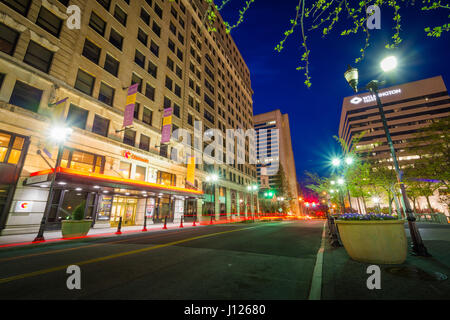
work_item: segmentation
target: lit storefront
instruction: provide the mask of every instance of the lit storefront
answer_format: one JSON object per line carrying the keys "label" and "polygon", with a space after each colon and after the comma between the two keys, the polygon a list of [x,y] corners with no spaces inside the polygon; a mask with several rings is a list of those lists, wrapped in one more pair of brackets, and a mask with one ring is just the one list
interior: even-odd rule
{"label": "lit storefront", "polygon": [[[56,187],[51,199],[51,209],[48,218],[48,229],[55,229],[60,227],[61,221],[70,216],[75,208],[80,205],[85,206],[85,218],[93,220],[93,225],[116,226],[122,217],[122,226],[135,225],[141,222],[146,214],[148,222],[161,223],[167,218],[168,223],[181,218],[185,213],[186,203],[190,203],[202,197],[201,191],[174,186],[175,180],[174,175],[163,172],[157,174],[159,178],[157,183],[102,174],[105,161],[103,157],[72,150],[67,153],[65,149],[61,166],[56,169]],[[25,182],[25,186],[48,188],[53,173],[53,169],[32,173]],[[125,166],[121,164],[120,174],[127,176]]]}
{"label": "lit storefront", "polygon": [[[23,166],[25,155],[26,155],[29,143],[29,138],[27,137],[4,131],[0,131],[0,229],[4,226],[12,200],[16,184]],[[29,203],[23,202],[18,204],[17,202],[18,210],[29,211]]]}

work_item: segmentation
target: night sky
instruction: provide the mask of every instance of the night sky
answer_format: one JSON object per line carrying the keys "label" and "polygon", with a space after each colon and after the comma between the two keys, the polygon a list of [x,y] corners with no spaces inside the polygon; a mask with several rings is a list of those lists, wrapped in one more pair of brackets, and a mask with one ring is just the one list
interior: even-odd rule
{"label": "night sky", "polygon": [[[375,79],[383,79],[378,62],[387,55],[395,54],[400,62],[394,79],[389,79],[388,86],[442,75],[447,87],[450,85],[450,33],[444,33],[439,39],[427,37],[423,30],[425,26],[433,26],[448,23],[450,10],[435,12],[420,11],[419,5],[403,9],[401,38],[404,40],[397,50],[388,50],[383,47],[393,34],[392,11],[388,9],[381,9],[381,30],[371,30],[371,44],[366,53],[366,58],[356,66],[354,62],[364,44],[365,38],[363,34],[346,36],[339,36],[346,25],[346,15],[342,14],[340,19],[344,24],[337,25],[331,35],[323,40],[320,30],[309,34],[311,88],[305,87],[303,71],[297,71],[302,53],[300,28],[286,41],[283,52],[279,53],[273,50],[290,26],[289,20],[295,17],[295,10],[298,0],[255,0],[241,25],[232,31],[232,35],[240,51],[250,70],[253,90],[254,115],[278,109],[289,114],[293,149],[296,163],[297,178],[300,182],[306,170],[325,175],[330,174],[329,158],[340,153],[340,148],[332,135],[338,135],[338,130],[343,98],[353,94],[343,75],[349,63],[359,69],[360,87]],[[222,15],[225,21],[234,24],[238,17],[238,10],[245,4],[244,0],[231,0],[223,10]]]}

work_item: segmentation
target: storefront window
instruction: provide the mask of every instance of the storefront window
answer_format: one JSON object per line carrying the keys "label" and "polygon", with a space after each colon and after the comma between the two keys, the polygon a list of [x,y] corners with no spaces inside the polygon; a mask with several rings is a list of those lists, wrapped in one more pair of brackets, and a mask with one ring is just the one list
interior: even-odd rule
{"label": "storefront window", "polygon": [[88,172],[103,173],[104,167],[105,157],[77,150],[65,148],[63,154],[60,166],[64,168],[69,168],[82,171]]}
{"label": "storefront window", "polygon": [[158,172],[158,178],[157,183],[169,186],[176,186],[176,175],[170,173],[159,171]]}
{"label": "storefront window", "polygon": [[135,179],[136,180],[145,181],[146,175],[146,167],[138,166],[136,166]]}
{"label": "storefront window", "polygon": [[122,175],[124,178],[128,179],[130,178],[131,168],[131,164],[129,163],[123,162],[121,161],[120,163],[119,170]]}
{"label": "storefront window", "polygon": [[0,132],[0,162],[12,164],[17,164],[20,158],[24,144],[25,139],[22,137],[16,136],[9,134]]}
{"label": "storefront window", "polygon": [[113,198],[112,196],[108,196],[102,195],[100,200],[99,202],[99,206],[97,214],[97,220],[100,221],[109,221],[111,213],[112,204],[113,202]]}

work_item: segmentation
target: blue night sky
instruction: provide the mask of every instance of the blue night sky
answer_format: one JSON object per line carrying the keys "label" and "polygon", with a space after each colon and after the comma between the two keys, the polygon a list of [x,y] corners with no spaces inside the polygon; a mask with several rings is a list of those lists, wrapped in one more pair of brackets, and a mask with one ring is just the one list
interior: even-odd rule
{"label": "blue night sky", "polygon": [[[397,73],[388,85],[393,85],[442,75],[448,88],[450,83],[449,70],[450,35],[446,33],[438,39],[427,37],[423,30],[425,26],[434,26],[448,23],[448,12],[422,12],[419,8],[421,1],[414,7],[406,8],[401,11],[402,19],[402,27],[401,36],[403,41],[399,48],[393,51],[384,49],[386,43],[393,34],[392,11],[388,9],[381,9],[381,30],[371,30],[371,44],[366,53],[366,58],[356,66],[354,62],[364,44],[365,38],[363,34],[341,37],[340,33],[346,26],[338,23],[333,33],[323,40],[321,30],[309,34],[311,89],[305,87],[303,71],[297,71],[302,53],[300,28],[296,30],[287,41],[281,54],[273,50],[283,36],[284,32],[290,27],[289,20],[295,17],[295,10],[298,0],[255,0],[241,25],[232,31],[232,35],[240,51],[250,70],[253,90],[254,113],[258,114],[277,109],[289,114],[293,149],[296,163],[297,179],[301,180],[305,170],[316,172],[326,176],[330,171],[328,164],[331,157],[340,153],[339,145],[333,138],[338,132],[343,97],[354,94],[342,75],[349,64],[359,69],[360,87],[375,79],[382,79],[378,63],[386,54],[395,54],[399,61]],[[238,18],[238,10],[245,4],[245,0],[232,0],[222,11],[223,19],[233,25]],[[345,23],[346,15],[342,14],[339,19]]]}

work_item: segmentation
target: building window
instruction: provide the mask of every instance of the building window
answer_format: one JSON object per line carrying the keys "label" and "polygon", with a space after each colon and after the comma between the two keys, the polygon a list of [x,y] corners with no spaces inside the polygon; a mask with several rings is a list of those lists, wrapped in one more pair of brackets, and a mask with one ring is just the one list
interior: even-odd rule
{"label": "building window", "polygon": [[176,175],[169,173],[161,171],[158,171],[157,178],[157,182],[158,184],[162,184],[168,186],[176,186]]}
{"label": "building window", "polygon": [[155,99],[155,88],[151,86],[151,85],[147,83],[146,86],[145,96],[149,98],[150,100],[154,101]]}
{"label": "building window", "polygon": [[141,8],[140,16],[143,21],[148,25],[150,25],[150,16],[145,10]]}
{"label": "building window", "polygon": [[159,38],[161,34],[161,27],[153,21],[152,28],[153,31]]}
{"label": "building window", "polygon": [[174,104],[174,109],[173,111],[174,115],[178,117],[179,119],[180,117],[180,106],[175,103]]}
{"label": "building window", "polygon": [[109,125],[110,121],[97,115],[95,115],[94,121],[93,123],[92,132],[97,134],[103,136],[107,137],[108,135]]}
{"label": "building window", "polygon": [[139,146],[139,148],[145,151],[149,151],[150,145],[150,139],[149,137],[142,134],[141,134]]}
{"label": "building window", "polygon": [[192,126],[193,124],[193,116],[190,114],[188,114],[188,124]]}
{"label": "building window", "polygon": [[68,113],[66,120],[66,121],[70,126],[74,126],[84,130],[86,128],[86,124],[88,116],[88,110],[86,110],[72,104],[71,103]]}
{"label": "building window", "polygon": [[38,111],[39,106],[43,92],[43,91],[36,88],[28,85],[20,81],[16,81],[14,89],[9,102],[10,104],[15,105],[34,112]]}
{"label": "building window", "polygon": [[103,6],[107,11],[109,11],[111,0],[97,0],[97,2]]}
{"label": "building window", "polygon": [[0,51],[4,52],[9,55],[13,55],[15,50],[15,49],[20,33],[10,28],[5,25],[0,23]]}
{"label": "building window", "polygon": [[99,100],[111,106],[113,105],[114,96],[115,90],[111,87],[102,82],[101,83],[98,99]]}
{"label": "building window", "polygon": [[167,67],[171,70],[173,71],[174,67],[174,63],[173,60],[171,60],[168,56],[167,59]]}
{"label": "building window", "polygon": [[135,53],[135,60],[134,58],[135,63],[139,65],[140,67],[145,69],[145,57],[140,51],[136,50]]}
{"label": "building window", "polygon": [[146,177],[146,167],[144,167],[136,165],[135,174],[134,179],[136,180],[145,181]]}
{"label": "building window", "polygon": [[170,39],[168,41],[168,46],[170,50],[174,53],[175,53],[175,46],[174,42]]}
{"label": "building window", "polygon": [[106,22],[99,17],[98,15],[93,12],[92,11],[89,23],[89,26],[98,33],[102,36],[106,35],[105,34],[106,26]]}
{"label": "building window", "polygon": [[95,81],[95,78],[87,73],[79,69],[78,71],[77,78],[75,84],[75,88],[88,95],[92,95],[92,93]]}
{"label": "building window", "polygon": [[111,29],[109,40],[110,43],[114,45],[114,46],[120,50],[122,50],[123,41],[123,37],[113,29]]}
{"label": "building window", "polygon": [[170,78],[166,76],[165,84],[166,88],[167,88],[172,91],[173,86],[173,82],[171,78],[170,80]]}
{"label": "building window", "polygon": [[154,43],[152,39],[150,47],[150,51],[157,57],[159,57],[159,46],[155,43]]}
{"label": "building window", "polygon": [[153,111],[149,109],[144,107],[143,113],[143,117],[142,120],[145,124],[152,125]]}
{"label": "building window", "polygon": [[157,76],[157,66],[150,61],[149,60],[148,69],[148,73],[154,77],[156,80]]}
{"label": "building window", "polygon": [[176,84],[175,83],[175,88],[174,92],[177,96],[181,98],[181,87]]}
{"label": "building window", "polygon": [[146,46],[147,46],[148,36],[143,30],[139,28],[138,31],[138,40]]}
{"label": "building window", "polygon": [[120,7],[116,5],[115,7],[114,16],[122,25],[126,26],[127,19],[127,15]]}
{"label": "building window", "polygon": [[106,57],[104,67],[104,69],[113,75],[117,77],[119,68],[119,61],[118,61],[111,56],[107,54]]}
{"label": "building window", "polygon": [[159,17],[160,18],[162,19],[163,15],[163,12],[161,8],[155,3],[154,12],[155,10],[155,12]]}
{"label": "building window", "polygon": [[19,160],[21,156],[25,140],[24,138],[12,134],[8,134],[0,131],[0,163],[18,164]]}
{"label": "building window", "polygon": [[178,66],[176,66],[176,74],[181,80],[182,78],[182,69]]}
{"label": "building window", "polygon": [[138,87],[138,92],[141,92],[142,88],[142,78],[141,78],[134,73],[132,75],[131,85],[135,84],[139,84]]}
{"label": "building window", "polygon": [[137,131],[131,130],[125,130],[124,133],[123,143],[134,147],[135,146],[136,132]]}
{"label": "building window", "polygon": [[61,167],[65,168],[69,168],[81,171],[88,172],[93,172],[102,174],[104,172],[105,158],[102,156],[74,149],[64,148],[63,155],[61,161]]}
{"label": "building window", "polygon": [[31,0],[2,0],[1,2],[5,4],[24,16],[28,16],[27,15],[31,2]]}
{"label": "building window", "polygon": [[140,105],[139,103],[135,103],[134,113],[134,117],[135,119],[139,119]]}
{"label": "building window", "polygon": [[42,6],[39,13],[36,23],[38,25],[48,32],[55,36],[55,37],[59,37],[62,25],[63,20],[59,18],[44,7]]}
{"label": "building window", "polygon": [[52,61],[53,57],[53,52],[52,52],[32,41],[30,41],[24,58],[24,62],[48,74]]}
{"label": "building window", "polygon": [[164,109],[170,108],[171,106],[171,100],[169,98],[165,97],[164,98],[164,102],[163,106],[164,104]]}
{"label": "building window", "polygon": [[87,39],[86,38],[82,54],[84,56],[96,64],[100,63],[99,62],[100,57],[101,53],[101,48],[97,46],[92,42]]}
{"label": "building window", "polygon": [[120,161],[119,168],[120,173],[121,173],[124,178],[128,179],[130,178],[131,170],[131,163],[128,163]]}

